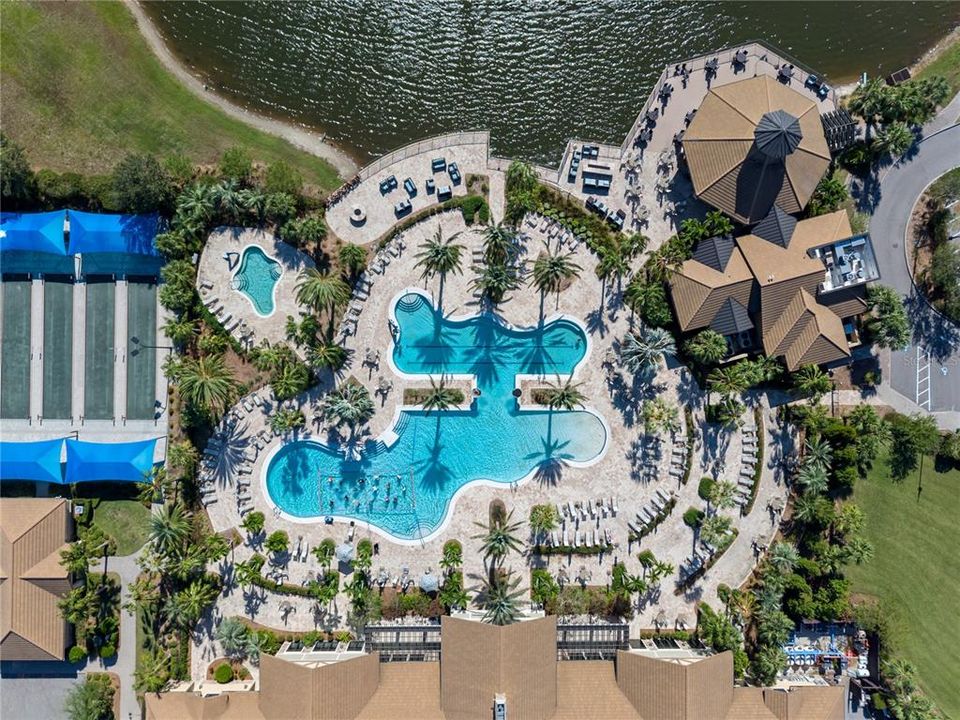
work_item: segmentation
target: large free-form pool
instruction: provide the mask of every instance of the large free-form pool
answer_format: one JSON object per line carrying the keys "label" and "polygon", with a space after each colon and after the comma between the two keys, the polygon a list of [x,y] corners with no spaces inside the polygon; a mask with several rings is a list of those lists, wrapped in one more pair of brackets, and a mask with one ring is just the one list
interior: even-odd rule
{"label": "large free-form pool", "polygon": [[551,382],[566,378],[585,357],[589,343],[581,325],[564,317],[531,329],[509,329],[488,313],[457,321],[444,318],[423,295],[411,291],[398,299],[393,309],[400,333],[393,351],[393,363],[402,374],[423,375],[423,385],[429,385],[428,375],[474,374],[480,393],[469,411],[402,411],[394,430],[396,438],[389,447],[379,440],[367,441],[360,460],[346,459],[342,451],[314,441],[298,441],[281,446],[267,465],[265,481],[267,492],[281,510],[300,519],[335,515],[367,522],[399,538],[415,540],[440,528],[454,493],[472,481],[483,480],[506,484],[520,480],[533,472],[548,482],[564,464],[586,464],[598,457],[606,444],[606,428],[598,416],[588,411],[519,410],[513,393],[517,374],[544,375]]}

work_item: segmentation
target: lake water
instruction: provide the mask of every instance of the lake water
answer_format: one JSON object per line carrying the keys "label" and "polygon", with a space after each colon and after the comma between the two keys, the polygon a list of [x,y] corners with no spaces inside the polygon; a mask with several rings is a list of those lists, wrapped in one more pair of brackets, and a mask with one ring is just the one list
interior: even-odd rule
{"label": "lake water", "polygon": [[495,153],[555,164],[569,136],[620,143],[665,64],[753,38],[764,40],[827,76],[836,85],[856,78],[863,71],[886,74],[913,62],[960,21],[960,3],[760,2],[753,3],[605,2],[504,3],[370,0],[314,3],[148,2],[146,9],[177,55],[204,76],[210,85],[243,106],[321,129],[362,162],[412,140],[452,130],[489,128]]}

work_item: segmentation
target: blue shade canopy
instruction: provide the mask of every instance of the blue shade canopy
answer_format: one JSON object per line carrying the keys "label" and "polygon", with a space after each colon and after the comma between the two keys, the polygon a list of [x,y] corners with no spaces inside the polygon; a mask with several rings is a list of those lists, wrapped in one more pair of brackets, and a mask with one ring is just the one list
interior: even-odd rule
{"label": "blue shade canopy", "polygon": [[46,212],[48,213],[28,213],[0,212],[0,251],[25,251],[50,253],[60,255],[67,255],[64,239],[64,227],[65,211]]}
{"label": "blue shade canopy", "polygon": [[70,238],[69,249],[71,254],[98,253],[121,253],[156,256],[160,255],[153,244],[158,230],[159,218],[158,214],[144,215],[125,215],[90,213],[71,210],[69,214],[70,224]]}
{"label": "blue shade canopy", "polygon": [[67,439],[67,449],[66,482],[70,484],[91,481],[118,481],[145,482],[153,467],[153,461],[156,439],[122,443],[96,443]]}
{"label": "blue shade canopy", "polygon": [[61,465],[62,439],[30,442],[0,442],[0,480],[12,480],[45,481],[59,484],[63,482]]}

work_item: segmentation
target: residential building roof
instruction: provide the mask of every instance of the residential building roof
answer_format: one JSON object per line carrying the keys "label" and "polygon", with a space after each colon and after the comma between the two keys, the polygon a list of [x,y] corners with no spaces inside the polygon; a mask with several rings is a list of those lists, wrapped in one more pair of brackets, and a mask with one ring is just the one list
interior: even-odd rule
{"label": "residential building roof", "polygon": [[709,90],[684,135],[683,145],[695,191],[699,197],[745,224],[756,223],[767,215],[776,204],[788,213],[797,213],[804,208],[831,160],[816,101],[762,74]]}
{"label": "residential building roof", "polygon": [[0,658],[7,660],[33,661],[38,660],[62,660],[68,639],[68,629],[57,606],[58,600],[71,589],[69,574],[60,563],[60,551],[66,546],[69,529],[68,503],[63,499],[5,498],[0,501]]}

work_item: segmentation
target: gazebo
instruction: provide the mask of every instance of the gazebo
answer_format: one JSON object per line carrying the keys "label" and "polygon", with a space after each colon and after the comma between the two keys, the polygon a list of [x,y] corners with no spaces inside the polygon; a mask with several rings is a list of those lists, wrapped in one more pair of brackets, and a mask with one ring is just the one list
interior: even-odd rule
{"label": "gazebo", "polygon": [[803,210],[830,163],[830,154],[820,117],[819,107],[815,99],[787,87],[765,74],[714,88],[707,94],[686,131],[682,142],[695,192],[698,197],[744,224],[751,225],[766,217],[775,204],[791,215]]}

